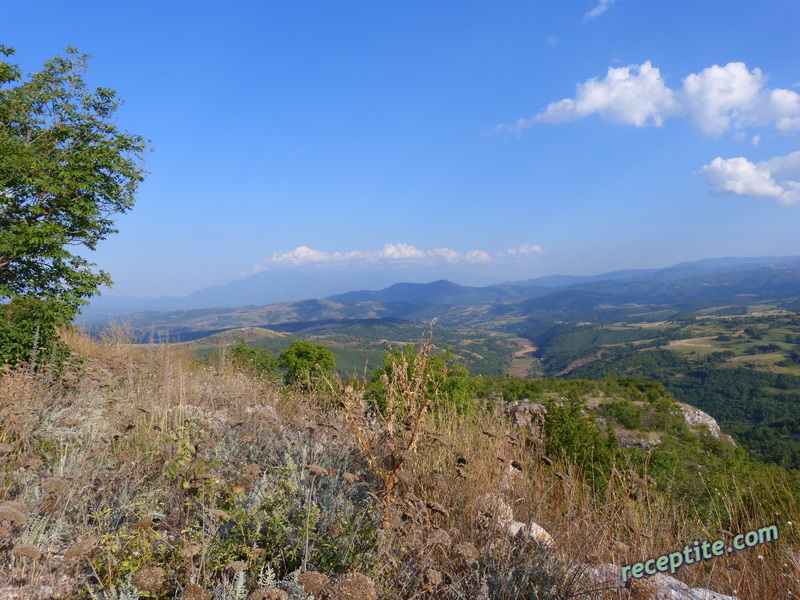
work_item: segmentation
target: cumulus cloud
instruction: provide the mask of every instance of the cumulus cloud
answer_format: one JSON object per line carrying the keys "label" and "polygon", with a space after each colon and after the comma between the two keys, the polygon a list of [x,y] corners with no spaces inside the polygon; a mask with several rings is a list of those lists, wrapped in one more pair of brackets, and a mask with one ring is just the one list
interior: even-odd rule
{"label": "cumulus cloud", "polygon": [[800,94],[789,89],[771,89],[767,87],[767,77],[757,68],[749,71],[744,63],[733,62],[723,66],[715,65],[685,77],[680,88],[673,90],[667,86],[659,69],[648,61],[642,64],[608,69],[605,79],[592,78],[577,86],[575,97],[551,103],[535,116],[521,119],[514,124],[497,126],[499,130],[518,131],[539,122],[556,123],[581,119],[596,113],[609,121],[638,126],[661,126],[666,119],[679,116],[685,117],[706,135],[719,135],[729,130],[772,125],[778,132],[786,134],[800,132]]}
{"label": "cumulus cloud", "polygon": [[800,151],[785,156],[777,157],[758,163],[754,163],[742,157],[726,159],[718,157],[700,169],[711,191],[715,194],[745,196],[755,198],[774,199],[784,205],[800,204]]}
{"label": "cumulus cloud", "polygon": [[753,163],[742,157],[724,159],[717,157],[710,164],[703,166],[702,171],[710,188],[714,193],[758,197],[769,197],[778,198],[784,190],[774,181],[769,171]]}
{"label": "cumulus cloud", "polygon": [[770,108],[776,119],[776,126],[779,131],[783,133],[793,133],[800,132],[800,94],[790,90],[782,89],[775,89],[770,92]]}
{"label": "cumulus cloud", "polygon": [[781,157],[776,157],[760,163],[772,173],[774,177],[781,179],[800,179],[800,150]]}
{"label": "cumulus cloud", "polygon": [[328,253],[310,248],[306,246],[300,246],[291,251],[282,253],[277,252],[272,254],[271,258],[266,261],[274,265],[295,265],[321,263],[343,262],[359,258],[361,253],[357,252],[339,253]]}
{"label": "cumulus cloud", "polygon": [[368,258],[375,260],[383,259],[400,261],[405,260],[415,260],[425,258],[429,256],[429,254],[418,249],[412,245],[400,243],[395,245],[391,244],[386,244],[383,250],[372,254]]}
{"label": "cumulus cloud", "polygon": [[576,97],[552,103],[541,113],[529,121],[531,123],[538,121],[555,123],[580,119],[596,112],[608,120],[639,126],[651,124],[658,126],[662,124],[664,117],[673,111],[675,103],[672,91],[665,86],[658,68],[653,68],[649,61],[642,65],[616,68],[609,68],[606,78],[599,82],[596,77],[578,85]]}
{"label": "cumulus cloud", "polygon": [[584,15],[584,20],[591,20],[603,14],[613,5],[616,0],[599,0],[598,4],[591,10]]}
{"label": "cumulus cloud", "polygon": [[695,74],[688,75],[683,81],[683,103],[693,123],[706,134],[720,134],[729,129],[732,124],[739,127],[757,123],[764,99],[759,97],[766,81],[760,69],[749,71],[744,63],[730,63],[724,67],[715,65]]}
{"label": "cumulus cloud", "polygon": [[390,264],[424,263],[469,264],[476,265],[485,264],[508,257],[518,257],[543,252],[539,246],[524,244],[517,248],[492,254],[479,249],[463,252],[443,247],[430,250],[422,250],[411,244],[398,243],[396,244],[387,244],[380,250],[372,252],[355,251],[330,253],[302,246],[287,252],[276,252],[269,258],[254,267],[253,272],[259,272],[270,268],[290,266],[327,265],[353,263]]}
{"label": "cumulus cloud", "polygon": [[480,250],[473,250],[466,253],[465,257],[467,262],[474,264],[483,264],[491,262],[492,258],[489,254],[484,251]]}

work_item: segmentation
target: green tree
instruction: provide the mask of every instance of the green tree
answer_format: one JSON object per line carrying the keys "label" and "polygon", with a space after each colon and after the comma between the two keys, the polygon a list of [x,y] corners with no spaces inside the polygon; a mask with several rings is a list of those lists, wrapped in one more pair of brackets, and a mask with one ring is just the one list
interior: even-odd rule
{"label": "green tree", "polygon": [[[89,58],[68,47],[65,57],[57,57],[45,63],[44,68],[23,81],[19,66],[3,61],[0,65],[0,297],[27,295],[56,298],[78,307],[87,297],[97,294],[99,286],[112,283],[107,273],[91,270],[94,265],[68,248],[79,247],[94,250],[98,242],[115,232],[111,216],[128,210],[133,206],[135,193],[145,174],[141,163],[147,144],[141,137],[118,131],[112,118],[120,103],[113,90],[102,87],[90,92],[83,79]],[[6,57],[13,55],[14,49],[0,47],[0,54]]]}
{"label": "green tree", "polygon": [[336,367],[335,356],[324,344],[317,344],[304,340],[294,340],[288,348],[281,352],[278,361],[278,366],[285,370],[285,383],[290,384],[298,384],[305,389],[311,389],[314,385],[314,380],[324,375],[330,374]]}
{"label": "green tree", "polygon": [[238,368],[249,372],[255,375],[269,376],[274,372],[277,365],[277,360],[267,349],[250,347],[244,338],[239,338],[236,345],[231,348],[230,353],[233,364]]}
{"label": "green tree", "polygon": [[605,434],[601,431],[594,417],[586,411],[586,404],[577,392],[568,392],[567,398],[557,401],[551,398],[545,399],[544,403],[548,411],[544,429],[549,453],[562,456],[586,469],[586,475],[589,483],[597,492],[607,483],[610,471],[619,452],[619,446],[612,430]]}
{"label": "green tree", "polygon": [[[115,91],[105,88],[89,89],[84,81],[89,57],[69,47],[63,55],[45,62],[42,70],[23,78],[20,67],[5,60],[14,54],[14,49],[0,46],[0,303],[4,303],[5,326],[19,329],[13,321],[15,315],[24,315],[27,323],[34,311],[19,298],[36,298],[47,306],[49,311],[69,322],[87,298],[97,294],[100,286],[112,284],[109,275],[85,259],[80,253],[95,249],[98,242],[115,232],[112,216],[131,209],[138,185],[146,175],[141,163],[147,145],[143,138],[118,130],[112,119],[120,104]],[[45,337],[52,329],[49,324],[38,329],[39,344],[48,345]],[[23,303],[20,309],[7,307],[14,302]],[[0,355],[0,363],[9,357]]]}

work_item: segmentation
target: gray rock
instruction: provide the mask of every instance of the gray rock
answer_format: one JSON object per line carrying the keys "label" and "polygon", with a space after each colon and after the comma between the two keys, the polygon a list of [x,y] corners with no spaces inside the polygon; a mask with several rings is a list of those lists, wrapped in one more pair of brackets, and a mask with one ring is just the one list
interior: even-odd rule
{"label": "gray rock", "polygon": [[[639,581],[650,581],[655,585],[656,591],[655,600],[740,600],[736,597],[723,594],[704,588],[693,588],[673,577],[659,573]],[[625,589],[626,585],[621,578],[621,567],[609,563],[587,568],[590,578],[597,584],[603,585],[612,591]]]}
{"label": "gray rock", "polygon": [[514,519],[513,509],[501,497],[491,494],[485,494],[476,498],[476,506],[481,513],[498,527],[513,537],[518,537],[528,541],[534,541],[546,547],[552,545],[553,539],[545,529],[532,520],[526,524]]}
{"label": "gray rock", "polygon": [[715,419],[703,411],[689,405],[681,403],[681,407],[683,411],[684,419],[688,425],[696,427],[696,426],[703,425],[707,426],[711,435],[716,438],[720,438],[721,430]]}

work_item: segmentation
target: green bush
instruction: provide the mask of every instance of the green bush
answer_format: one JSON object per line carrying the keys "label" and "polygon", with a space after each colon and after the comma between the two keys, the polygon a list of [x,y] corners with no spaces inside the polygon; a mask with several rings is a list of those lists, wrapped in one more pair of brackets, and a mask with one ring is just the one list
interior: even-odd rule
{"label": "green bush", "polygon": [[317,344],[304,340],[294,340],[289,347],[282,352],[278,360],[278,366],[285,370],[284,380],[287,385],[297,385],[307,390],[314,388],[318,379],[328,375],[336,368],[335,355],[323,344]]}
{"label": "green bush", "polygon": [[240,338],[230,351],[231,360],[234,366],[257,376],[268,376],[274,374],[277,368],[278,362],[276,358],[267,350],[262,348],[250,348],[244,338]]}
{"label": "green bush", "polygon": [[70,322],[74,315],[74,309],[68,305],[55,300],[46,300],[28,296],[15,296],[7,303],[0,305],[0,364],[8,364],[14,366],[24,362],[38,367],[44,364],[62,364],[70,349],[58,338],[58,327]]}
{"label": "green bush", "polygon": [[548,411],[544,429],[548,453],[566,458],[577,465],[583,466],[587,471],[587,482],[597,491],[603,487],[608,479],[612,467],[620,451],[619,444],[613,433],[605,434],[600,430],[594,417],[586,412],[586,405],[577,394],[570,393],[567,397],[559,401],[547,398],[544,403]]}
{"label": "green bush", "polygon": [[602,405],[601,413],[605,416],[611,417],[615,421],[627,429],[634,430],[641,429],[643,418],[645,411],[643,406],[638,405],[630,400],[615,400],[615,401]]}

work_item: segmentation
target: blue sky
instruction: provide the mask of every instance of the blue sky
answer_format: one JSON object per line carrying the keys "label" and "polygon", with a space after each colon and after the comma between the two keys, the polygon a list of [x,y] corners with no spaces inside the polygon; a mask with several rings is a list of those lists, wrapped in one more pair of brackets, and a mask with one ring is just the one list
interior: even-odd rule
{"label": "blue sky", "polygon": [[132,212],[117,218],[120,232],[102,243],[90,258],[114,276],[114,295],[146,296],[179,295],[258,272],[280,270],[362,272],[408,281],[447,278],[470,285],[554,274],[591,274],[618,269],[658,267],[707,257],[797,255],[800,219],[800,4],[796,0],[673,2],[618,0],[332,2],[328,1],[139,2],[6,0],[0,25],[0,43],[17,48],[16,59],[28,73],[70,45],[92,54],[89,84],[115,88],[125,103],[116,120],[120,128],[148,137],[155,151],[147,157],[148,176]]}

